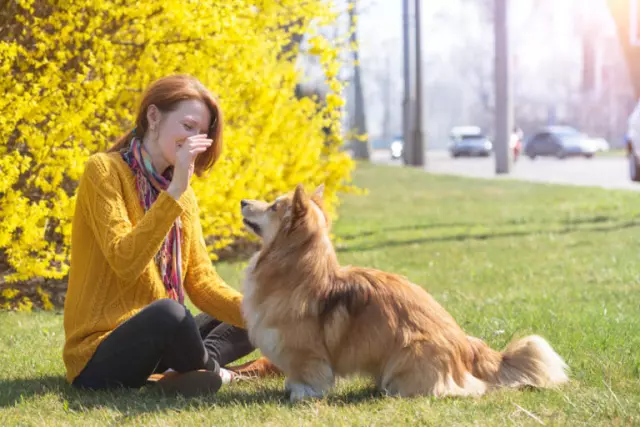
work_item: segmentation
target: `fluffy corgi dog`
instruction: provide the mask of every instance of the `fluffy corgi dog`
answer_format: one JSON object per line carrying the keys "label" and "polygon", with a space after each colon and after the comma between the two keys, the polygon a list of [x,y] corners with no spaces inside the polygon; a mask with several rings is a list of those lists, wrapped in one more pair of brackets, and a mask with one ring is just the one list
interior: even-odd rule
{"label": "fluffy corgi dog", "polygon": [[361,374],[372,376],[379,389],[392,395],[477,396],[498,387],[550,387],[568,381],[566,363],[543,338],[533,335],[514,341],[502,352],[494,351],[480,339],[467,336],[449,313],[425,290],[401,276],[377,270],[340,265],[329,237],[330,224],[322,203],[322,186],[309,196],[299,184],[293,193],[282,196],[271,202],[243,200],[241,206],[244,225],[263,240],[263,248],[250,259],[244,280],[243,311],[252,343],[287,376],[286,387],[292,401],[323,396],[333,386],[335,377]]}

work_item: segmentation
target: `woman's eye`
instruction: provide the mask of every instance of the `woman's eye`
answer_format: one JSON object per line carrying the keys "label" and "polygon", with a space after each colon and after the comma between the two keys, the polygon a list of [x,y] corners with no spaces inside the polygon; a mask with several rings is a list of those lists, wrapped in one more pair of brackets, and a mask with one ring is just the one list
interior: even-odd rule
{"label": "woman's eye", "polygon": [[185,129],[189,131],[193,129],[193,127],[192,126],[188,124],[185,124],[183,125]]}

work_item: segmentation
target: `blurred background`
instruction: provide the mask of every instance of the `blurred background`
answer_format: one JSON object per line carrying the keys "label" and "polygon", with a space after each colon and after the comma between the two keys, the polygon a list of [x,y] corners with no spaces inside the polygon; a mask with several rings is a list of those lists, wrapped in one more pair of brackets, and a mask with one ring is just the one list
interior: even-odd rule
{"label": "blurred background", "polygon": [[[519,128],[520,149],[531,158],[550,155],[563,158],[575,154],[589,158],[608,151],[622,155],[627,120],[637,98],[631,80],[620,31],[628,33],[629,29],[616,26],[615,9],[619,10],[618,22],[627,25],[636,1],[576,0],[507,0],[513,118],[512,125]],[[470,150],[481,155],[491,155],[480,148],[495,144],[495,117],[496,113],[494,63],[494,0],[429,0],[420,3],[422,104],[422,120],[425,150],[448,150],[451,155],[465,156]],[[381,160],[400,156],[403,133],[404,74],[403,69],[403,0],[359,0],[347,2],[353,5],[357,16],[358,62],[353,66],[343,67],[342,79],[350,84],[346,88],[345,128],[363,130],[357,124],[358,114],[363,114],[370,151],[387,150],[373,157]],[[306,90],[321,90],[322,73],[314,77],[314,64],[308,63],[307,81],[303,85]],[[337,34],[349,32],[349,17],[345,16],[344,23],[328,30]],[[415,32],[415,14],[411,9],[408,23],[411,33]],[[452,146],[464,139],[471,148],[463,146],[454,154]],[[533,139],[529,153],[524,146]],[[361,152],[357,157],[368,157]]]}

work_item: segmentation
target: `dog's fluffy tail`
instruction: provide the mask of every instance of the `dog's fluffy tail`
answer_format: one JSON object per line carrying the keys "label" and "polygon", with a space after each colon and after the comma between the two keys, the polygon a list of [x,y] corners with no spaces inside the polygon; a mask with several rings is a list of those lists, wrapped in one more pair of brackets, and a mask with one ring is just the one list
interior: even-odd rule
{"label": "dog's fluffy tail", "polygon": [[568,381],[567,366],[561,357],[555,352],[547,341],[536,334],[511,342],[503,353],[491,349],[484,341],[474,337],[468,337],[474,352],[473,370],[472,374],[476,377],[486,382],[491,386],[500,387],[518,388],[528,386],[540,388],[553,387]]}

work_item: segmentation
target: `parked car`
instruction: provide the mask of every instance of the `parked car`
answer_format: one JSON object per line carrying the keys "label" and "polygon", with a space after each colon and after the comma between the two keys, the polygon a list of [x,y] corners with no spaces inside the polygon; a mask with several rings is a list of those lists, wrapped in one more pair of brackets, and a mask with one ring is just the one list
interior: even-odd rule
{"label": "parked car", "polygon": [[552,156],[561,159],[577,156],[592,158],[594,154],[603,148],[603,144],[572,127],[568,126],[549,126],[535,133],[529,137],[525,145],[524,152],[530,159],[534,159],[539,156]]}
{"label": "parked car", "polygon": [[595,142],[597,151],[601,152],[605,152],[610,150],[610,145],[608,141],[606,139],[602,138],[593,138],[592,140]]}
{"label": "parked car", "polygon": [[451,142],[450,143],[449,150],[452,157],[456,158],[462,156],[482,156],[486,157],[490,155],[493,148],[492,142],[487,138],[479,127],[475,126],[459,126],[453,128],[450,133]]}

